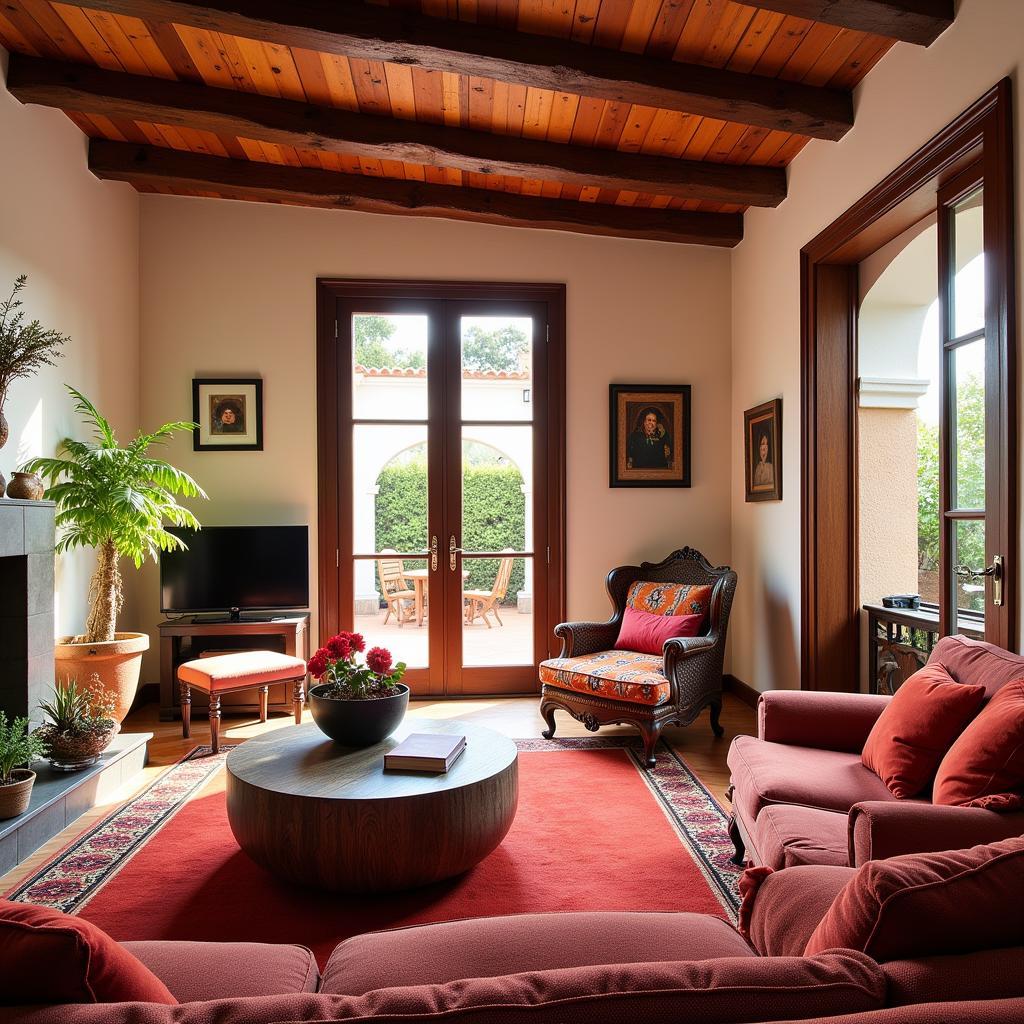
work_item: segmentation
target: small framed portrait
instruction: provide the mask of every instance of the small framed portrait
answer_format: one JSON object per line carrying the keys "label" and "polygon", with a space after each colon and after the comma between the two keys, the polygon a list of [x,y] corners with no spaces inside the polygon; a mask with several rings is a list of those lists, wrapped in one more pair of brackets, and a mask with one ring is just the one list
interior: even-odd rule
{"label": "small framed portrait", "polygon": [[782,500],[782,399],[775,399],[744,412],[745,464],[745,498],[746,502]]}
{"label": "small framed portrait", "polygon": [[225,379],[197,378],[193,380],[193,420],[200,425],[193,435],[193,446],[196,451],[263,451],[263,381],[257,378],[240,379],[232,378]]}
{"label": "small framed portrait", "polygon": [[610,487],[687,487],[691,486],[690,385],[637,385],[611,384],[610,389]]}

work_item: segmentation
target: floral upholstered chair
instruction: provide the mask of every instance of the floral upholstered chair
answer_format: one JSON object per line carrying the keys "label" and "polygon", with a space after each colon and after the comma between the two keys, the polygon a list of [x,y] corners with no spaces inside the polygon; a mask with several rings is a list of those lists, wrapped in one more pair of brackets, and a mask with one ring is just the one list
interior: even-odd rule
{"label": "floral upholstered chair", "polygon": [[[607,590],[615,612],[607,622],[575,622],[558,624],[554,634],[562,639],[561,656],[542,662],[539,668],[542,691],[540,710],[547,723],[546,739],[555,736],[555,710],[563,710],[595,732],[604,724],[634,724],[641,733],[647,767],[655,766],[654,750],[663,727],[668,724],[686,725],[694,721],[705,707],[710,707],[711,728],[717,737],[724,734],[719,722],[722,698],[722,673],[728,621],[737,581],[736,573],[726,566],[714,567],[696,550],[684,547],[660,562],[614,568],[607,577]],[[627,608],[657,616],[701,616],[695,635],[666,638],[659,653],[616,649]]]}

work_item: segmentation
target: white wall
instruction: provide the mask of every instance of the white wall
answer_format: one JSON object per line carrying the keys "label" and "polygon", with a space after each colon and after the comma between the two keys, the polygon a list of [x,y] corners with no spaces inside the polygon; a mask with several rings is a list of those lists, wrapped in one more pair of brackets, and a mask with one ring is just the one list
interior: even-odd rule
{"label": "white wall", "polygon": [[[199,479],[212,500],[196,510],[204,523],[310,523],[316,547],[315,286],[317,276],[461,279],[567,283],[568,355],[568,610],[570,617],[606,617],[608,608],[602,582],[608,569],[616,564],[660,557],[686,543],[702,549],[713,562],[729,561],[730,274],[728,252],[716,249],[440,221],[180,197],[144,196],[141,200],[142,278],[142,419],[147,423],[190,416],[190,381],[196,375],[261,375],[265,382],[265,451],[261,453],[194,453],[184,438],[171,446],[170,458]],[[689,382],[693,387],[693,487],[689,489],[608,489],[608,384],[613,383]],[[143,612],[152,629],[159,616],[155,572],[146,575]],[[157,666],[151,657],[146,678],[153,678]]]}
{"label": "white wall", "polygon": [[[0,291],[6,299],[17,275],[28,274],[28,285],[22,295],[27,316],[71,337],[57,366],[44,368],[37,377],[14,382],[5,407],[12,435],[0,453],[0,469],[9,482],[12,470],[29,458],[53,454],[60,439],[69,435],[82,436],[74,409],[62,385],[66,381],[90,397],[120,432],[131,434],[137,426],[139,373],[138,348],[138,196],[130,186],[99,181],[86,169],[86,136],[60,112],[21,104],[0,87]],[[78,633],[84,627],[88,581],[94,559],[90,552],[75,552],[57,560],[56,634]],[[131,609],[127,607],[120,628],[132,628]],[[7,54],[0,48],[0,69],[6,78]],[[130,598],[133,580],[126,587]]]}
{"label": "white wall", "polygon": [[[799,254],[801,247],[1004,76],[1013,75],[1016,139],[1021,139],[1020,65],[1024,57],[1024,4],[1017,0],[960,0],[955,24],[928,49],[899,43],[866,78],[856,95],[856,125],[841,143],[811,142],[790,167],[789,198],[776,210],[752,210],[746,214],[745,239],[733,252],[732,559],[740,578],[731,632],[731,671],[759,690],[799,686],[800,572],[800,362]],[[742,410],[781,394],[785,410],[785,500],[781,503],[745,504],[742,485]],[[1024,166],[1017,143],[1017,238],[1021,238],[1021,199],[1024,194]]]}

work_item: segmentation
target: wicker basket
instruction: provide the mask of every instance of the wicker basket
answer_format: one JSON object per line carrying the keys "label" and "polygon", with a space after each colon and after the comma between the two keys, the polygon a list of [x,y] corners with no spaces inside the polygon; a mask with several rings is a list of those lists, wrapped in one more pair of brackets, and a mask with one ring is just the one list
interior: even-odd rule
{"label": "wicker basket", "polygon": [[12,778],[17,780],[11,785],[0,785],[0,821],[16,817],[24,813],[28,808],[36,775],[33,771],[26,769],[17,769],[12,772]]}
{"label": "wicker basket", "polygon": [[118,726],[112,721],[110,727],[102,731],[89,732],[79,735],[69,735],[65,733],[58,733],[52,724],[44,725],[37,731],[46,746],[44,755],[55,769],[63,771],[77,771],[95,764],[118,730]]}

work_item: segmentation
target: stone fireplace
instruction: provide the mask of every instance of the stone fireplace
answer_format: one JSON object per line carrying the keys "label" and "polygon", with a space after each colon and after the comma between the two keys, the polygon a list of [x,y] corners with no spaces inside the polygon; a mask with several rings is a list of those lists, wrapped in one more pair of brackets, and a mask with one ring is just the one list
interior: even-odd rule
{"label": "stone fireplace", "polygon": [[54,505],[50,502],[6,499],[0,499],[0,707],[9,717],[28,716],[34,725],[40,722],[38,703],[50,695],[54,677]]}

